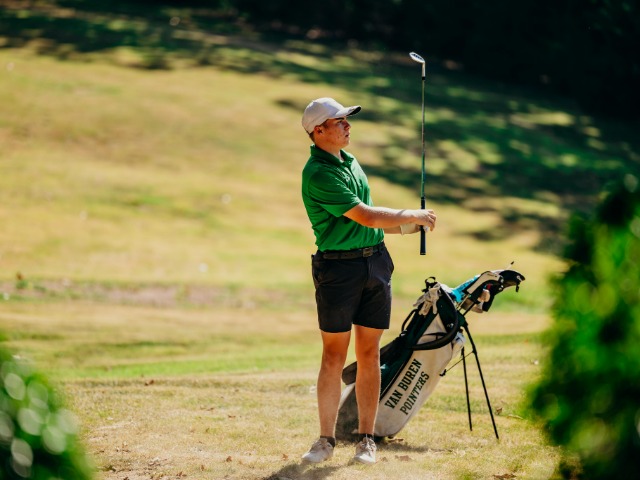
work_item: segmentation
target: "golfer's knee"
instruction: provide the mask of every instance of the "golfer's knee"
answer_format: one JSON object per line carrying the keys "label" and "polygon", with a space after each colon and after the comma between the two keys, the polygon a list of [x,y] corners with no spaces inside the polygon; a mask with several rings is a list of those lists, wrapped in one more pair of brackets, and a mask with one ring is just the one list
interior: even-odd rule
{"label": "golfer's knee", "polygon": [[330,350],[323,352],[322,361],[322,366],[329,370],[342,370],[346,361],[346,353],[335,351]]}
{"label": "golfer's knee", "polygon": [[357,360],[360,365],[371,365],[379,368],[379,349],[377,345],[371,347],[361,348],[356,352]]}

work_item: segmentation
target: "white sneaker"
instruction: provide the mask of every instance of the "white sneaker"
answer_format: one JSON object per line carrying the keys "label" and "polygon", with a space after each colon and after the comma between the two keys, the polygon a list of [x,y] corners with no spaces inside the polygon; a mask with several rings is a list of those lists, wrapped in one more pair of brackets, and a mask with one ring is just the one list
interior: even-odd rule
{"label": "white sneaker", "polygon": [[357,444],[356,449],[356,453],[353,459],[358,462],[365,464],[372,464],[376,463],[376,452],[377,448],[373,439],[369,437],[365,437],[361,442]]}
{"label": "white sneaker", "polygon": [[302,461],[310,463],[320,463],[324,461],[332,458],[334,448],[329,442],[326,438],[319,438],[311,447],[309,451],[302,456]]}

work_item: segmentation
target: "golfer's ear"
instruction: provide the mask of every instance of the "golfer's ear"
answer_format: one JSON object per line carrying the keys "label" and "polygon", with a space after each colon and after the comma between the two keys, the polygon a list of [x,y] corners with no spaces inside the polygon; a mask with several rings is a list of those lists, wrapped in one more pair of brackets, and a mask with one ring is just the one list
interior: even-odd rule
{"label": "golfer's ear", "polygon": [[314,127],[314,132],[316,133],[320,133],[321,135],[322,131],[322,126],[320,125]]}

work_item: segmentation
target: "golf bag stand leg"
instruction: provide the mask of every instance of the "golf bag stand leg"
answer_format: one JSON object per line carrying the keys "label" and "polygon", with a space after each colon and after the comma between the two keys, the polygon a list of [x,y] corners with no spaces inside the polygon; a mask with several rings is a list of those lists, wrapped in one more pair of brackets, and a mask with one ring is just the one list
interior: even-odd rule
{"label": "golf bag stand leg", "polygon": [[480,363],[478,356],[476,347],[467,326],[464,324],[464,329],[466,332],[472,347],[472,351],[475,357],[483,388],[493,427],[496,438],[499,440],[499,437],[496,424],[493,413],[484,379]]}
{"label": "golf bag stand leg", "polygon": [[468,414],[469,426],[471,432],[473,430],[472,426],[472,422],[470,402],[468,383],[467,372],[466,359],[465,350],[462,346],[461,353],[463,366],[465,386],[466,396]]}

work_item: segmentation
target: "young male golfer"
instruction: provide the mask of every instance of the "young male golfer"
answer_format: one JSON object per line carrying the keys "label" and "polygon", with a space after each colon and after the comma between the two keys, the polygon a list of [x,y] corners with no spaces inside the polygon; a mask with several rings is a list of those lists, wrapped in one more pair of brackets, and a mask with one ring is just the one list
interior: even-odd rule
{"label": "young male golfer", "polygon": [[397,210],[373,205],[367,178],[354,156],[343,150],[349,145],[351,128],[348,117],[361,111],[361,106],[344,107],[332,98],[320,98],[311,102],[304,111],[302,125],[313,142],[310,156],[302,172],[302,198],[315,235],[318,251],[312,256],[312,274],[315,287],[319,326],[323,344],[322,360],[317,383],[317,394],[321,436],[302,457],[305,462],[318,463],[331,458],[335,444],[335,429],[341,391],[341,375],[346,359],[352,328],[355,335],[355,351],[358,364],[356,383],[360,440],[356,447],[354,460],[366,464],[375,464],[376,447],[373,436],[380,390],[379,343],[383,331],[389,327],[391,308],[391,276],[395,266],[383,242],[385,233],[417,233],[422,226],[434,230],[437,215],[431,210]]}

